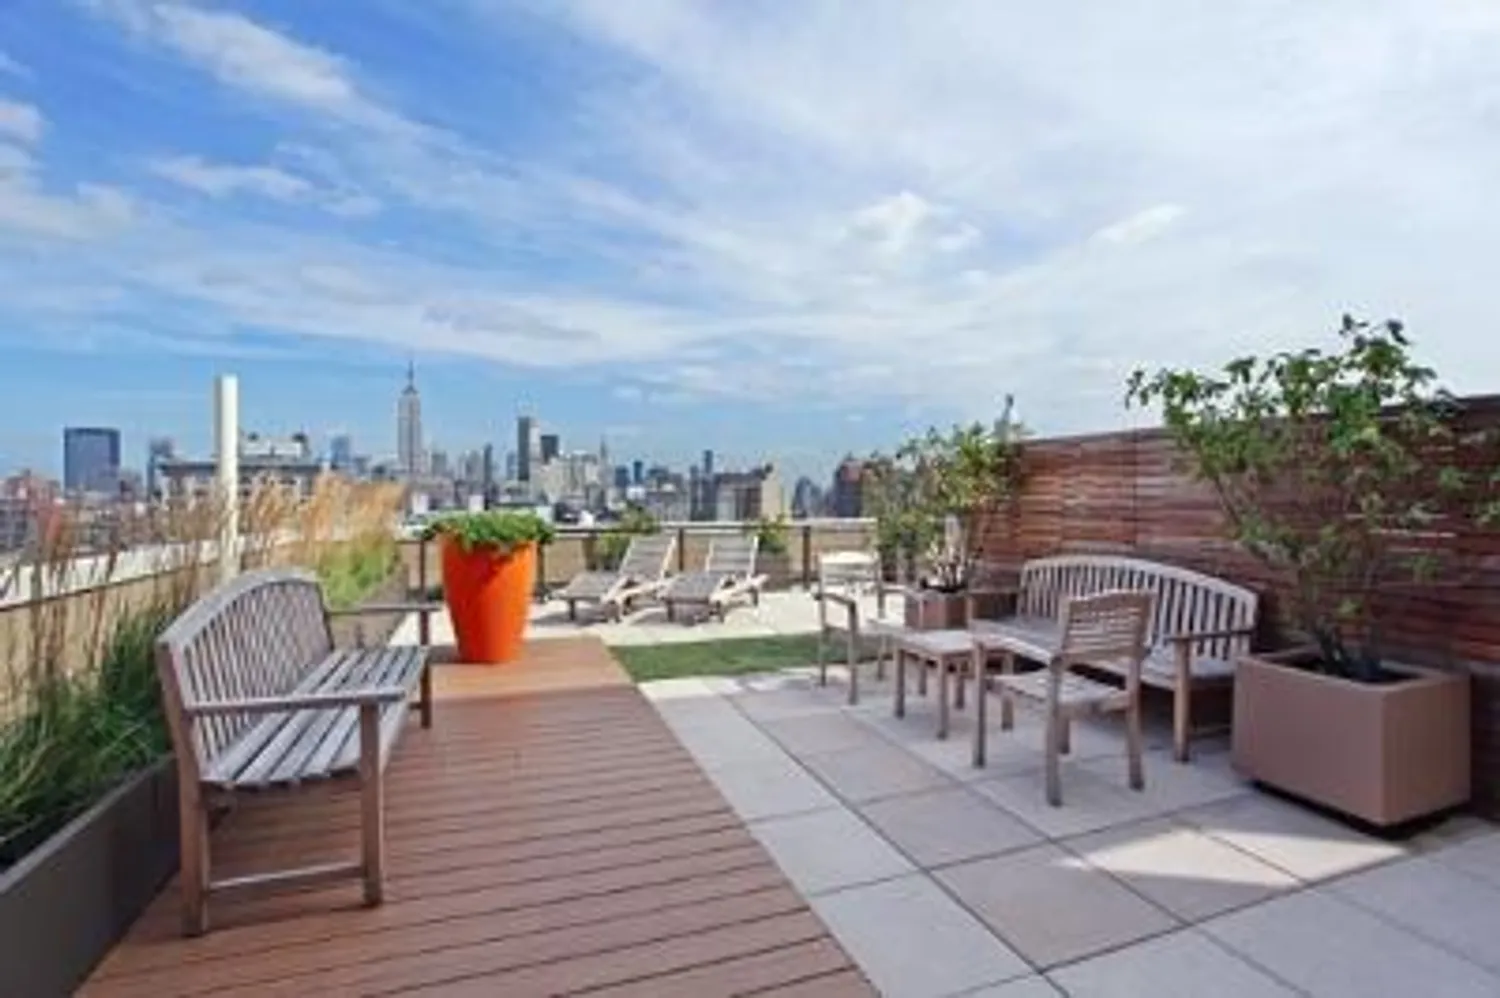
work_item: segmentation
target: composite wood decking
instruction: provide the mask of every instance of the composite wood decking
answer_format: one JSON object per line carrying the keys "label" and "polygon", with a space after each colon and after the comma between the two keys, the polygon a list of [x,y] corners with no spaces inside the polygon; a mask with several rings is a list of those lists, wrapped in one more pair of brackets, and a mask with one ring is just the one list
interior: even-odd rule
{"label": "composite wood decking", "polygon": [[[162,894],[81,991],[86,996],[462,995],[871,995],[869,985],[693,761],[597,641],[536,641],[524,662],[498,669],[440,666],[435,727],[425,732],[414,723],[397,748],[387,775],[388,845],[386,904],[361,908],[359,884],[218,901],[211,906],[212,932],[197,940],[180,938],[175,884]],[[299,794],[248,800],[212,835],[216,867],[229,877],[267,865],[324,861],[358,854],[358,787],[320,784]]]}

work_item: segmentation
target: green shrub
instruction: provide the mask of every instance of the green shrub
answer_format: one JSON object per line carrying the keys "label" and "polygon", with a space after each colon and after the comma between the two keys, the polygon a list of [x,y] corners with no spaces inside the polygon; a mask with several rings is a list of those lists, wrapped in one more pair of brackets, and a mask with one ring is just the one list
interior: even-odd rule
{"label": "green shrub", "polygon": [[762,517],[747,526],[745,533],[759,536],[759,553],[772,556],[785,554],[788,550],[789,544],[790,528],[786,516]]}
{"label": "green shrub", "polygon": [[554,538],[553,526],[534,513],[510,511],[488,511],[445,515],[436,520],[425,529],[423,538],[442,537],[456,541],[465,552],[478,548],[492,549],[503,553],[528,543],[547,544]]}
{"label": "green shrub", "polygon": [[599,569],[612,570],[619,566],[633,537],[658,533],[661,527],[656,519],[646,510],[636,507],[629,507],[618,523],[598,537],[595,546],[595,559]]}
{"label": "green shrub", "polygon": [[385,535],[358,540],[331,550],[323,556],[315,569],[323,585],[326,601],[333,609],[347,609],[364,601],[389,579],[399,560],[399,553],[393,538]]}
{"label": "green shrub", "polygon": [[169,738],[163,718],[153,658],[153,642],[172,615],[167,609],[153,608],[122,619],[109,636],[96,670],[48,679],[35,688],[24,710],[0,728],[0,869],[10,865],[134,771],[152,763],[169,751]]}

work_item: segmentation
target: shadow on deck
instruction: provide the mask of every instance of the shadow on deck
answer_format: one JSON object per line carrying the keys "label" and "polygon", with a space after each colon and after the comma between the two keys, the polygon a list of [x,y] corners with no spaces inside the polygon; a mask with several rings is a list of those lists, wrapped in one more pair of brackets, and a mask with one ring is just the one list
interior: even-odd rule
{"label": "shadow on deck", "polygon": [[[217,902],[212,907],[213,932],[196,940],[178,936],[176,885],[167,888],[81,992],[93,996],[360,994],[525,995],[556,994],[720,995],[761,993],[816,996],[872,994],[863,977],[596,639],[533,642],[524,662],[497,668],[442,666],[437,675],[439,702],[432,731],[413,724],[397,748],[388,775],[388,901],[374,910],[359,906],[359,884]],[[358,855],[358,793],[354,785],[335,784],[246,802],[213,834],[216,874],[233,875],[255,869]]]}

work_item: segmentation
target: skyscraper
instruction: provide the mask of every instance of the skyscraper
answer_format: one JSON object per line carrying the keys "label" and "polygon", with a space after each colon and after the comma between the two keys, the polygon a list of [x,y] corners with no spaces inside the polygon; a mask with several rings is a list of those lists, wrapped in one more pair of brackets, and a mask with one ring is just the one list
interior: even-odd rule
{"label": "skyscraper", "polygon": [[407,383],[398,400],[398,420],[397,435],[398,463],[402,472],[410,478],[424,473],[420,396],[415,385],[414,364],[409,362]]}
{"label": "skyscraper", "polygon": [[545,464],[558,458],[560,451],[560,436],[556,433],[542,433],[540,437],[540,462]]}
{"label": "skyscraper", "polygon": [[712,479],[714,472],[714,453],[712,449],[704,449],[702,457],[702,470],[705,478]]}
{"label": "skyscraper", "polygon": [[120,434],[117,429],[96,427],[73,427],[64,429],[64,488],[70,492],[94,492],[113,493],[118,487],[120,468]]}
{"label": "skyscraper", "polygon": [[525,414],[517,417],[516,452],[516,481],[523,483],[530,483],[532,476],[533,440],[535,432],[534,418]]}
{"label": "skyscraper", "polygon": [[639,485],[643,484],[644,480],[644,461],[637,459],[632,462],[631,466],[632,484]]}
{"label": "skyscraper", "polygon": [[159,494],[160,479],[159,466],[164,462],[172,460],[175,456],[174,442],[169,438],[153,438],[149,441],[146,471],[146,486],[148,498],[156,498]]}
{"label": "skyscraper", "polygon": [[354,455],[352,436],[347,433],[335,434],[330,438],[329,453],[330,464],[333,470],[344,472],[352,470]]}

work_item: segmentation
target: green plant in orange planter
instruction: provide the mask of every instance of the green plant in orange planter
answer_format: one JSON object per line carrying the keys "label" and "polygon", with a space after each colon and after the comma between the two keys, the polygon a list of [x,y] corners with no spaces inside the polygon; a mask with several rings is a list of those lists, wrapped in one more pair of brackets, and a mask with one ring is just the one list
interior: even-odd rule
{"label": "green plant in orange planter", "polygon": [[555,533],[551,524],[530,512],[493,511],[489,512],[456,514],[439,518],[427,528],[424,535],[442,540],[442,572],[444,596],[453,623],[460,661],[498,664],[514,659],[521,649],[535,580],[538,547],[551,541]]}

